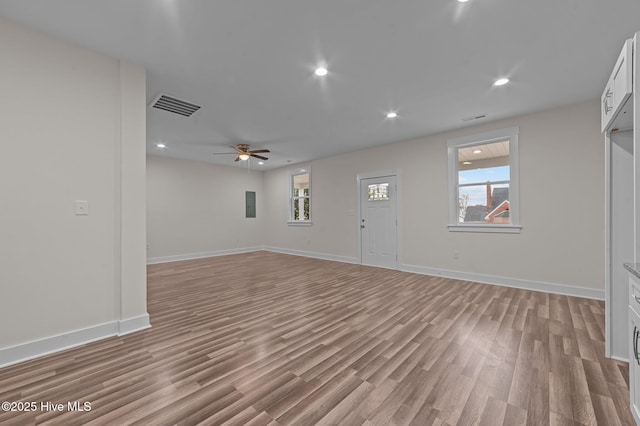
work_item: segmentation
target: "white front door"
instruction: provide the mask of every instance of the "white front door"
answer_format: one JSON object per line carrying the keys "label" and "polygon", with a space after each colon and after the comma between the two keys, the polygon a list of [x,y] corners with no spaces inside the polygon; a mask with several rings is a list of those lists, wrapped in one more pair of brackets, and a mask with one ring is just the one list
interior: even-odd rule
{"label": "white front door", "polygon": [[384,176],[375,178],[361,179],[360,184],[360,202],[361,258],[362,264],[367,265],[397,269],[397,217],[396,209],[397,189],[395,176]]}

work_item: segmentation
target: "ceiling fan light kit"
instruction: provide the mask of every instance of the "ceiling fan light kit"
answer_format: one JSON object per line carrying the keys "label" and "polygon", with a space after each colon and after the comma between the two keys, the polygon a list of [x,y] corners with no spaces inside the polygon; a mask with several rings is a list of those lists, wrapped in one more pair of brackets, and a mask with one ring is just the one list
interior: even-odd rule
{"label": "ceiling fan light kit", "polygon": [[[230,146],[237,152],[236,162],[241,161],[247,161],[251,157],[253,157],[264,161],[268,160],[268,158],[257,154],[265,153],[269,153],[271,151],[267,149],[252,150],[250,145],[245,143],[234,146]],[[231,153],[214,153],[214,155],[227,154],[233,154]]]}

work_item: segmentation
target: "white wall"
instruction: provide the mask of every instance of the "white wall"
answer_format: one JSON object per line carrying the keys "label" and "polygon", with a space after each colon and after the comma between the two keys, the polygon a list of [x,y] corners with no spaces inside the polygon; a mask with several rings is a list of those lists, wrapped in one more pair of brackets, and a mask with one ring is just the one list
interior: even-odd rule
{"label": "white wall", "polygon": [[[599,128],[599,102],[593,101],[421,138],[311,162],[313,227],[287,227],[287,183],[289,168],[265,171],[264,188],[268,200],[265,227],[265,244],[275,248],[316,253],[357,261],[356,174],[395,169],[399,171],[402,198],[399,206],[402,220],[402,263],[406,269],[432,271],[455,271],[477,276],[502,277],[507,279],[574,287],[596,291],[588,294],[603,295],[604,256],[604,147]],[[521,234],[454,233],[447,230],[448,203],[446,139],[519,125],[521,222],[523,227]],[[459,258],[453,259],[457,250]]]}
{"label": "white wall", "polygon": [[[358,263],[356,175],[394,169],[398,171],[401,188],[400,210],[402,229],[400,252],[403,269],[594,297],[604,297],[604,147],[599,128],[599,102],[593,101],[370,149],[261,173],[235,168],[153,156],[148,158],[148,255],[150,263],[233,252],[261,247]],[[446,139],[519,125],[521,223],[523,227],[521,234],[457,233],[448,231],[447,148]],[[309,166],[312,172],[312,226],[288,226],[288,181],[290,171]],[[257,191],[258,219],[244,219],[244,193],[247,189]]]}
{"label": "white wall", "polygon": [[[356,213],[356,175],[361,169],[361,157],[355,154],[347,154],[317,161],[303,165],[311,170],[311,206],[312,226],[288,226],[289,212],[289,185],[288,180],[291,172],[303,166],[298,165],[265,172],[264,181],[265,196],[268,200],[266,207],[265,244],[271,248],[315,253],[346,261],[356,262],[356,232],[357,228]],[[375,158],[371,158],[372,166],[377,170],[388,169],[381,163],[374,165]]]}
{"label": "white wall", "polygon": [[[120,264],[116,266],[120,271],[120,297],[119,301],[120,311],[118,315],[121,320],[131,322],[128,327],[121,324],[120,333],[128,332],[149,322],[146,309],[146,148],[146,73],[143,68],[120,61],[120,132],[119,145],[116,137],[116,153],[119,152],[120,158],[116,158],[116,213],[120,210],[120,222],[116,221],[116,230],[120,235]],[[121,200],[118,206],[117,200]]]}
{"label": "white wall", "polygon": [[[263,243],[263,226],[265,222],[265,197],[262,189],[263,171],[254,171],[248,172],[246,168],[218,166],[201,162],[155,156],[148,156],[147,161],[147,188],[148,259],[150,263],[226,253],[262,247]],[[256,218],[245,218],[245,191],[256,191]]]}
{"label": "white wall", "polygon": [[[144,225],[145,69],[96,54],[0,19],[0,105],[2,153],[0,159],[0,294],[0,364],[79,342],[73,333],[88,329],[95,330],[82,335],[82,339],[98,338],[127,329],[126,320],[135,319],[144,327],[146,316],[145,230]],[[75,200],[89,201],[89,216],[75,216],[74,211]],[[28,346],[46,340],[47,345]],[[121,295],[128,300],[122,304]]]}

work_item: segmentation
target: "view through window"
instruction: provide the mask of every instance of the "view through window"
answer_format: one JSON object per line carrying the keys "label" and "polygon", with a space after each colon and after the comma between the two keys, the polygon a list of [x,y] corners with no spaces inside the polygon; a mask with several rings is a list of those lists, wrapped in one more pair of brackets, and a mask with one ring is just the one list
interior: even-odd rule
{"label": "view through window", "polygon": [[509,140],[462,147],[457,149],[458,181],[457,189],[458,203],[458,223],[509,224],[510,204],[509,200],[510,178],[510,163]]}
{"label": "view through window", "polygon": [[380,183],[376,184],[372,184],[368,185],[368,201],[384,201],[389,200],[389,192],[388,194],[389,187],[389,183]]}
{"label": "view through window", "polygon": [[302,173],[298,174],[292,175],[291,209],[291,221],[310,221],[310,173]]}

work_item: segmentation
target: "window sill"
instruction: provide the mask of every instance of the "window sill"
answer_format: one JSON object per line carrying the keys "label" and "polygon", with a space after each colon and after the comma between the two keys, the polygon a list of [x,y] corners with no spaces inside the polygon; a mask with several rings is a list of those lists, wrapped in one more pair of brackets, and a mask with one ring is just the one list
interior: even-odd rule
{"label": "window sill", "polygon": [[523,226],[517,225],[467,225],[457,224],[455,225],[448,225],[448,230],[451,232],[464,232],[487,233],[520,233]]}
{"label": "window sill", "polygon": [[288,221],[287,224],[289,226],[312,226],[312,221]]}

